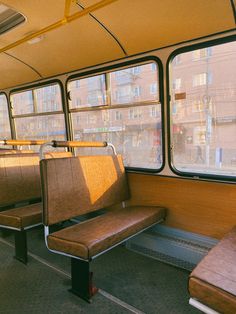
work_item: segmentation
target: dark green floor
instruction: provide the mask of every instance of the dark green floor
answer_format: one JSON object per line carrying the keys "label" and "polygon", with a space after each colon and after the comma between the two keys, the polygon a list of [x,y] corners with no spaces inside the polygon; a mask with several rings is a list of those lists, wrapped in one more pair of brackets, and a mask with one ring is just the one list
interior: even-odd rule
{"label": "dark green floor", "polygon": [[[37,229],[28,232],[29,261],[27,266],[14,259],[14,248],[8,245],[13,239],[11,235],[0,239],[0,313],[100,313],[128,313],[169,314],[201,313],[188,304],[187,284],[188,272],[135,253],[128,250],[122,246],[116,248],[92,261],[91,267],[94,273],[94,281],[101,290],[93,299],[90,305],[67,291],[70,287],[70,258],[51,253],[45,248],[42,229]],[[107,292],[109,297],[103,296]],[[118,299],[111,300],[113,296]],[[42,261],[48,263],[49,265],[42,263]],[[58,270],[62,270],[61,274]],[[56,268],[49,267],[50,265]]]}

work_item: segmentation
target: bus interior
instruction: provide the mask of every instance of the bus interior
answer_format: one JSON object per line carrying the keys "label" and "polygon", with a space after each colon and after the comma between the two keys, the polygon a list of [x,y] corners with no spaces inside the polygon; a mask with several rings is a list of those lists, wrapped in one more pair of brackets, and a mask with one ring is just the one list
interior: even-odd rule
{"label": "bus interior", "polygon": [[0,4],[0,261],[0,313],[134,313],[139,314],[236,313],[236,74],[236,0],[230,0],[49,0],[2,0]]}

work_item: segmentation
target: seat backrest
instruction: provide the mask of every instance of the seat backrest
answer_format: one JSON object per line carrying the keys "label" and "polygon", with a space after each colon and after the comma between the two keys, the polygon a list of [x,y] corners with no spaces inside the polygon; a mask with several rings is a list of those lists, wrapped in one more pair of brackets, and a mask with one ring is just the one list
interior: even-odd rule
{"label": "seat backrest", "polygon": [[[0,155],[0,207],[16,204],[18,203],[41,198],[40,172],[39,169],[39,153],[14,154],[16,153],[12,154]],[[72,157],[71,153],[67,152],[62,152],[58,153],[47,153],[45,158]]]}
{"label": "seat backrest", "polygon": [[124,167],[121,156],[106,156],[101,155],[97,156],[78,156],[70,158],[54,159],[47,160],[45,159],[40,162],[43,203],[43,224],[50,225],[90,212],[120,203],[129,198],[129,190]]}

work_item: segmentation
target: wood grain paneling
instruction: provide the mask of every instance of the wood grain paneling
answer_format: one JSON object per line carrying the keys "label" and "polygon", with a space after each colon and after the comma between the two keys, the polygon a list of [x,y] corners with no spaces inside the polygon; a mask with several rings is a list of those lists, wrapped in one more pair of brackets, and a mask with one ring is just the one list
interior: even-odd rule
{"label": "wood grain paneling", "polygon": [[236,185],[217,182],[202,181],[194,179],[187,179],[149,175],[133,174],[129,173],[128,176],[131,193],[131,204],[139,204],[160,205],[169,208],[165,224],[168,226],[216,238],[220,238],[236,224]]}

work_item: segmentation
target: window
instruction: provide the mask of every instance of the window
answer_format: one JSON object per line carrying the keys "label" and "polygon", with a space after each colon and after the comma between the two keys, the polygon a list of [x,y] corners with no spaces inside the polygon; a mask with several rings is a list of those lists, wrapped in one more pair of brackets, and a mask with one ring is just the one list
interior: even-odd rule
{"label": "window", "polygon": [[150,109],[150,117],[155,118],[159,116],[160,115],[159,108],[156,106],[152,106]]}
{"label": "window", "polygon": [[134,97],[138,97],[141,96],[141,87],[139,86],[135,86],[133,90]]}
{"label": "window", "polygon": [[137,66],[137,67],[130,68],[133,69],[131,71],[134,75],[137,74],[141,73],[141,71],[142,67]]}
{"label": "window", "polygon": [[131,108],[129,111],[129,119],[137,119],[141,118],[142,115],[141,112],[140,108]]}
{"label": "window", "polygon": [[209,57],[212,55],[212,47],[208,47],[206,48],[200,49],[193,51],[193,60],[196,61]]}
{"label": "window", "polygon": [[18,92],[11,94],[10,98],[13,112],[13,116],[15,123],[17,138],[24,139],[59,139],[64,140],[66,137],[64,116],[62,106],[61,92],[59,84],[55,84]]}
{"label": "window", "polygon": [[[117,152],[123,155],[125,166],[129,167],[140,168],[155,170],[161,168],[162,164],[162,140],[161,105],[159,100],[158,85],[158,68],[156,63],[152,62],[108,72],[100,75],[95,75],[89,79],[91,84],[97,84],[98,80],[96,78],[101,77],[100,82],[96,91],[94,86],[92,91],[96,97],[96,102],[100,104],[99,108],[92,105],[92,100],[87,101],[88,94],[88,87],[82,88],[88,78],[73,79],[68,82],[68,89],[70,96],[70,111],[73,127],[73,138],[88,141],[107,141],[115,145]],[[80,106],[75,107],[75,99],[79,96],[81,100]],[[86,149],[79,150],[79,154],[85,154],[89,152]],[[79,79],[80,85],[79,91],[76,89],[75,84]],[[104,149],[102,150],[96,149],[96,153],[100,152],[104,153]],[[155,86],[151,92],[150,88],[151,83]],[[90,149],[89,153],[93,153]]]}
{"label": "window", "polygon": [[180,90],[181,88],[181,82],[182,82],[181,78],[176,78],[175,80],[174,78],[173,85],[173,89],[176,90]]}
{"label": "window", "polygon": [[151,83],[150,86],[150,94],[153,94],[151,95],[155,94],[154,95],[157,94],[157,84],[155,83]]}
{"label": "window", "polygon": [[[181,68],[171,64],[170,68],[171,74],[171,79],[170,86],[173,86],[170,92],[171,100],[170,106],[171,118],[171,144],[172,148],[171,152],[172,163],[175,169],[182,173],[191,173],[206,176],[213,176],[236,177],[236,167],[235,163],[236,155],[236,78],[235,74],[236,62],[236,42],[234,41],[205,48],[181,53]],[[174,87],[176,79],[181,79],[184,84],[184,89],[182,85],[181,93],[176,93]],[[199,59],[202,62],[193,62],[192,57],[195,56],[195,60]],[[176,104],[181,101],[181,106]]]}
{"label": "window", "polygon": [[7,99],[5,95],[6,94],[0,94],[0,135],[1,139],[9,139],[11,138],[11,134],[9,118],[8,109]]}
{"label": "window", "polygon": [[115,120],[122,120],[122,113],[120,111],[116,111],[115,114]]}
{"label": "window", "polygon": [[204,72],[206,73],[195,74],[193,77],[193,87],[201,86],[205,85],[213,83],[212,82],[212,76],[211,72],[206,72],[208,73]]}
{"label": "window", "polygon": [[74,80],[69,82],[68,88],[71,101],[69,103],[70,109],[73,109],[87,107],[103,106],[106,105],[105,81],[105,76],[103,75],[97,75],[97,76]]}

